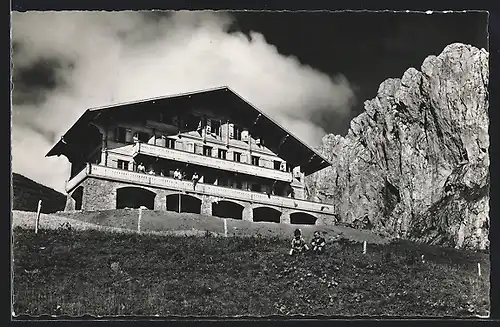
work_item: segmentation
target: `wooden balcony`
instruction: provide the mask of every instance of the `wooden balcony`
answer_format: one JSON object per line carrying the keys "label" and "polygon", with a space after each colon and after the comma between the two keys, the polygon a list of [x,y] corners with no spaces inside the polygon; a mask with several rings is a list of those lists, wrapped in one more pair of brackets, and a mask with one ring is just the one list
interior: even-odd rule
{"label": "wooden balcony", "polygon": [[173,160],[190,164],[203,166],[248,175],[261,177],[279,181],[292,182],[293,178],[292,173],[264,167],[217,158],[169,148],[143,143],[136,143],[134,146],[134,156],[139,154]]}
{"label": "wooden balcony", "polygon": [[173,178],[152,175],[91,164],[87,164],[89,165],[68,182],[67,189],[71,189],[68,186],[76,187],[78,183],[88,176],[135,184],[198,194],[209,195],[228,199],[232,199],[261,204],[323,214],[334,214],[334,208],[332,205],[272,195],[268,196],[268,194],[208,184],[200,183],[196,186],[196,190],[193,190],[193,185],[191,181],[173,179]]}

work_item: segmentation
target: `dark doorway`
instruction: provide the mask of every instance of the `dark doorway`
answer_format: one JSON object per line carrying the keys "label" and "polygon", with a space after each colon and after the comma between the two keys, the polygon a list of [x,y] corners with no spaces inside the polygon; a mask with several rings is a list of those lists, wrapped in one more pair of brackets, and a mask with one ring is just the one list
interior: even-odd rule
{"label": "dark doorway", "polygon": [[[168,211],[183,212],[200,214],[201,210],[201,200],[195,197],[187,195],[181,194],[171,194],[166,197],[167,211]],[[179,203],[180,205],[180,211],[179,210]]]}
{"label": "dark doorway", "polygon": [[75,201],[75,210],[81,210],[82,206],[83,192],[83,186],[80,186],[73,192],[71,196]]}
{"label": "dark doorway", "polygon": [[117,209],[130,208],[138,208],[144,206],[152,211],[154,208],[154,201],[156,194],[153,192],[142,188],[136,187],[125,187],[123,188],[117,189],[116,207]]}
{"label": "dark doorway", "polygon": [[258,222],[260,221],[280,223],[281,212],[275,209],[268,207],[261,207],[253,209],[253,220],[254,222]]}
{"label": "dark doorway", "polygon": [[244,207],[237,203],[232,202],[228,201],[220,201],[212,203],[212,215],[218,217],[227,218],[242,219],[243,211]]}
{"label": "dark doorway", "polygon": [[302,212],[295,212],[290,215],[290,220],[291,224],[295,224],[314,225],[316,222],[317,218],[314,216],[310,214]]}

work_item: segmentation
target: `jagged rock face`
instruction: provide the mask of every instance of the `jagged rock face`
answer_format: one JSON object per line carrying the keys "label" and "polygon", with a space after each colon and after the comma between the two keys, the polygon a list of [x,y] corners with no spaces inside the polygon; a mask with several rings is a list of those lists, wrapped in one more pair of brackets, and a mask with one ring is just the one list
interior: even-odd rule
{"label": "jagged rock face", "polygon": [[365,111],[351,121],[350,129],[345,137],[330,134],[324,137],[320,151],[333,162],[333,166],[310,176],[306,181],[309,199],[334,204],[342,222],[347,222],[368,217],[376,230],[420,241],[463,248],[488,248],[489,202],[488,67],[488,53],[471,46],[460,44],[451,44],[438,56],[428,56],[422,65],[421,71],[411,68],[406,71],[401,79],[388,79],[380,85],[376,98],[365,102]]}

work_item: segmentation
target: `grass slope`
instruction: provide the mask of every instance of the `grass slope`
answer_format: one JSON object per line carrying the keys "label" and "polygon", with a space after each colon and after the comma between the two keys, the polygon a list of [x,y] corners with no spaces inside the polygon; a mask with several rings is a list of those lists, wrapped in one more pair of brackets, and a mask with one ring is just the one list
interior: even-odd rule
{"label": "grass slope", "polygon": [[66,196],[59,192],[34,181],[22,175],[16,173],[12,173],[13,198],[12,205],[14,210],[36,211],[38,206],[38,201],[42,199],[42,206],[41,211],[44,213],[51,213],[65,209]]}
{"label": "grass slope", "polygon": [[[17,315],[24,314],[35,315],[50,314],[80,316],[84,314],[101,315],[218,316],[321,315],[463,316],[478,314],[487,315],[489,308],[489,260],[486,254],[412,244],[407,242],[369,245],[367,255],[361,255],[362,244],[344,241],[329,244],[326,253],[321,256],[305,255],[298,257],[287,256],[289,241],[274,237],[218,237],[172,236],[130,233],[113,233],[95,230],[42,229],[37,236],[29,229],[17,227],[13,230],[14,276],[14,311]],[[483,269],[482,278],[477,276],[477,262],[481,262]],[[425,264],[419,260],[421,254],[425,256]]]}
{"label": "grass slope", "polygon": [[[312,237],[313,232],[317,230],[321,232],[328,241],[341,237],[356,241],[366,241],[370,243],[383,243],[388,240],[368,230],[357,230],[349,227],[337,226],[297,225],[262,222],[250,222],[237,219],[226,219],[228,236],[251,236],[255,235],[268,236],[276,236],[287,239],[293,234],[293,230],[297,228],[301,229],[305,237]],[[141,232],[172,232],[188,234],[203,234],[207,231],[215,235],[224,235],[224,220],[218,217],[189,213],[179,213],[164,211],[143,210],[141,218]],[[114,227],[136,231],[138,226],[139,209],[121,209],[119,210],[112,210],[88,212],[59,212],[49,219],[54,219],[58,216],[77,220],[99,226]]]}

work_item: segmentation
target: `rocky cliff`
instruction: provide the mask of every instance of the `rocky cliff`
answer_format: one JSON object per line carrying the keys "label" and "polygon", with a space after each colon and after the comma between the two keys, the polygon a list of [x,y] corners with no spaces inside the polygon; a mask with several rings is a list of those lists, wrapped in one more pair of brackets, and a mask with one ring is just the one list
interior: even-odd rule
{"label": "rocky cliff", "polygon": [[365,111],[351,121],[350,129],[345,137],[330,134],[324,137],[320,151],[333,162],[333,166],[310,176],[307,180],[308,198],[335,204],[340,221],[348,223],[366,220],[375,230],[427,243],[466,248],[484,249],[488,247],[489,205],[488,64],[488,52],[459,43],[448,45],[439,56],[430,56],[425,59],[420,70],[409,68],[400,79],[388,79],[381,84],[376,97],[364,103]]}

